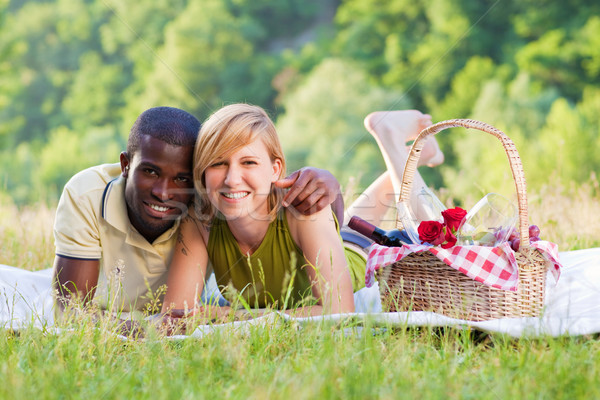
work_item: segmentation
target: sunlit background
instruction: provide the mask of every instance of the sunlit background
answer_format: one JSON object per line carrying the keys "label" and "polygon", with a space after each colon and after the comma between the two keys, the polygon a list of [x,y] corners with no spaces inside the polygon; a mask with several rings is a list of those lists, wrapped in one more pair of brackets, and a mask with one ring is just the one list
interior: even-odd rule
{"label": "sunlit background", "polygon": [[[79,170],[95,164],[117,162],[134,119],[146,108],[162,105],[180,107],[203,119],[223,104],[246,101],[265,107],[277,123],[289,160],[290,171],[306,164],[331,170],[345,187],[355,181],[357,191],[384,170],[384,162],[361,120],[372,110],[416,108],[432,115],[435,121],[453,118],[475,118],[494,125],[513,138],[522,157],[529,188],[540,190],[547,185],[592,183],[600,162],[600,7],[598,0],[559,1],[535,0],[350,0],[342,1],[292,0],[90,0],[0,1],[0,199],[19,205],[43,202],[55,204],[67,179]],[[437,135],[448,161],[443,166],[422,171],[431,185],[445,190],[456,199],[498,191],[512,193],[514,186],[502,147],[493,137],[473,131],[453,130]]]}

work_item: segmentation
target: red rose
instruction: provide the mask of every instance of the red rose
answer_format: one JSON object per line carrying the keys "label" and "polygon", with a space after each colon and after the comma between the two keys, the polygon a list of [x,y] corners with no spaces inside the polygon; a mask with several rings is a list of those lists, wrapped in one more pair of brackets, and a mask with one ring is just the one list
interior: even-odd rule
{"label": "red rose", "polygon": [[426,242],[432,245],[438,245],[444,242],[445,238],[444,225],[439,222],[435,221],[424,221],[419,224],[418,230],[419,238],[422,242]]}
{"label": "red rose", "polygon": [[465,210],[459,207],[454,207],[456,208],[446,210],[441,213],[443,217],[446,226],[450,231],[455,232],[457,231],[462,221],[467,213]]}
{"label": "red rose", "polygon": [[442,248],[447,249],[454,246],[456,244],[457,240],[456,236],[453,233],[450,229],[446,229],[445,240],[445,244],[444,242],[441,246]]}

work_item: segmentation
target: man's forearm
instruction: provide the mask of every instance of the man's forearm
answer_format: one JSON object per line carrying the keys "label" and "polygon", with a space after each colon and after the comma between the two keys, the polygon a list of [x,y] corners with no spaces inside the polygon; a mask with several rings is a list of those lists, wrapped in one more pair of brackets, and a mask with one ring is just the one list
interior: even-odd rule
{"label": "man's forearm", "polygon": [[99,269],[99,260],[83,260],[66,258],[56,255],[54,263],[53,286],[56,291],[56,295],[57,305],[63,310],[71,302],[76,301],[80,302],[84,305],[93,299],[98,281]]}

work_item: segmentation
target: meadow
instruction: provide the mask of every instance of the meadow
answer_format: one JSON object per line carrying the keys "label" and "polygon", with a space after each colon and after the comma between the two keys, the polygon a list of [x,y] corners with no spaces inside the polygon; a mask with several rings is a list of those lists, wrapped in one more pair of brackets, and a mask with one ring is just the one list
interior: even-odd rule
{"label": "meadow", "polygon": [[[124,341],[114,335],[111,327],[81,319],[59,334],[29,328],[17,332],[0,329],[0,399],[116,398],[163,399],[241,398],[260,399],[366,398],[381,399],[409,398],[458,399],[583,399],[600,398],[600,343],[597,336],[517,339],[497,334],[488,334],[467,329],[407,328],[356,326],[350,321],[334,325],[328,324],[297,325],[289,321],[253,327],[244,332],[220,331],[199,339],[165,340],[152,333],[143,341]],[[541,226],[543,238],[557,242],[561,251],[600,246],[600,192],[597,181],[592,178],[588,183],[572,187],[550,186],[529,195],[530,221]],[[0,207],[1,263],[31,270],[50,268],[53,258],[52,228],[54,209],[44,205],[20,208],[5,202]]]}

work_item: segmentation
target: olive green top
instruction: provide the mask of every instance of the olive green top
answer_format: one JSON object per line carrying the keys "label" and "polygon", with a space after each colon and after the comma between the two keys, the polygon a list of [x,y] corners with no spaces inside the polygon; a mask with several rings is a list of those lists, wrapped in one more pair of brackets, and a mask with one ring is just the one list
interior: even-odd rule
{"label": "olive green top", "polygon": [[[223,288],[235,289],[233,293],[241,294],[241,298],[251,307],[260,308],[271,306],[282,309],[302,305],[314,304],[308,276],[304,267],[307,263],[300,248],[294,241],[290,233],[284,208],[282,209],[275,220],[270,224],[264,239],[252,255],[243,255],[223,216],[219,213],[212,221],[207,249],[219,287],[224,295],[231,300],[231,291]],[[366,260],[353,250],[344,248],[355,291],[364,286],[364,281]]]}

